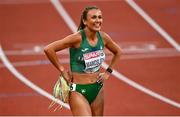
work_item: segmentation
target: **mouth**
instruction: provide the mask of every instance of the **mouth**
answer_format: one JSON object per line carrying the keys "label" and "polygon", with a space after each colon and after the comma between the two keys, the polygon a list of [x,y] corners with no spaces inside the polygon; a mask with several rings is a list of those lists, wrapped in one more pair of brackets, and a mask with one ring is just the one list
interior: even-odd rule
{"label": "mouth", "polygon": [[96,28],[100,28],[101,27],[101,23],[95,23],[94,26]]}

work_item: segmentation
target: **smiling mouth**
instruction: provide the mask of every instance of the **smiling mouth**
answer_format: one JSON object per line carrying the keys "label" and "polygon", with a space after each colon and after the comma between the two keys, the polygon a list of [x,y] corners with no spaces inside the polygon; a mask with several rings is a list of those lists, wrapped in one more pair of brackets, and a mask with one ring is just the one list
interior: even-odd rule
{"label": "smiling mouth", "polygon": [[95,27],[97,28],[101,27],[101,24],[99,22],[98,24],[94,24]]}

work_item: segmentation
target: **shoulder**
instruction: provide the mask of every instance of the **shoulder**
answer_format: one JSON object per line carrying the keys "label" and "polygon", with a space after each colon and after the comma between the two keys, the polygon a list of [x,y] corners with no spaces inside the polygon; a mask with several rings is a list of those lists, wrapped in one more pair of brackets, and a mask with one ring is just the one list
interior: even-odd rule
{"label": "shoulder", "polygon": [[82,39],[81,34],[81,32],[79,31],[77,32],[76,32],[72,34],[71,34],[64,38],[64,40],[66,40],[71,46],[69,47],[78,47],[80,44]]}
{"label": "shoulder", "polygon": [[110,41],[112,40],[110,36],[105,32],[101,31],[99,31],[101,36],[103,40],[105,45]]}
{"label": "shoulder", "polygon": [[70,43],[74,45],[75,44],[79,42],[81,42],[81,34],[78,30],[78,32],[71,34],[62,39],[62,40],[68,42],[66,43]]}
{"label": "shoulder", "polygon": [[76,42],[81,41],[81,34],[78,30],[78,32],[71,34],[64,38],[64,39],[68,39],[69,41]]}

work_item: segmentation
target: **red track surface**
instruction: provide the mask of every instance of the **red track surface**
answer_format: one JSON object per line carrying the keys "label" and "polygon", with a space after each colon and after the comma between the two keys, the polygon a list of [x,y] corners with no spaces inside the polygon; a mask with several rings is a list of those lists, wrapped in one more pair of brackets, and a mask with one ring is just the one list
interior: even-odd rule
{"label": "red track surface", "polygon": [[[64,37],[67,35],[72,33],[50,2],[44,2],[36,3],[10,4],[4,4],[0,3],[0,38],[1,44],[11,62],[24,62],[39,60],[47,60],[44,54],[28,55],[11,55],[7,53],[11,50],[32,50],[37,45],[43,46],[51,42]],[[109,2],[105,1],[87,2],[70,2],[63,0],[62,4],[78,26],[81,12],[84,7],[88,5],[96,5],[100,7],[103,12],[104,23],[102,30],[106,31],[122,48],[124,50],[129,49],[132,45],[142,49],[147,44],[154,44],[157,49],[162,48],[174,48],[142,18],[124,1],[113,1]],[[122,59],[116,67],[117,71],[121,73],[130,79],[155,92],[170,99],[179,103],[180,101],[180,76],[179,72],[180,66],[180,56],[174,50],[169,53],[175,53],[178,55],[169,57],[166,56],[162,57],[138,58],[127,58],[134,54],[123,53]],[[155,98],[140,91],[119,80],[113,76],[105,83],[105,115],[180,115],[180,109]],[[72,115],[69,110],[64,108],[56,112],[51,112],[47,107],[51,101],[37,93],[15,78],[8,70],[8,69],[2,66],[2,62],[0,62],[0,115]],[[179,33],[180,27],[179,21],[180,13],[179,7],[180,3],[178,0],[155,0],[147,1],[137,0],[136,2],[163,28],[178,42],[180,43],[180,37]],[[46,91],[50,93],[52,92],[53,85],[57,78],[58,72],[51,64],[32,65],[16,66],[16,69],[31,81]],[[67,56],[62,53],[61,58],[67,58]],[[64,65],[68,68],[68,64],[64,62]],[[139,57],[142,55],[138,54]]]}

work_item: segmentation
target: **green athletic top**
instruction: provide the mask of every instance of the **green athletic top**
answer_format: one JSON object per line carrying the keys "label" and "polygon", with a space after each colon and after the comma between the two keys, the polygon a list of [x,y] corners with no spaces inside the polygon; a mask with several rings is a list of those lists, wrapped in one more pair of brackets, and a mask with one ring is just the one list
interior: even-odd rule
{"label": "green athletic top", "polygon": [[85,34],[84,30],[80,30],[82,38],[82,40],[79,48],[71,48],[69,49],[70,55],[70,64],[71,70],[72,72],[85,73],[93,73],[99,71],[100,67],[102,63],[105,59],[105,54],[103,50],[104,48],[104,44],[101,36],[99,32],[96,33],[97,37],[98,37],[98,41],[96,45],[95,46],[91,46],[87,40],[86,38],[86,34]]}

